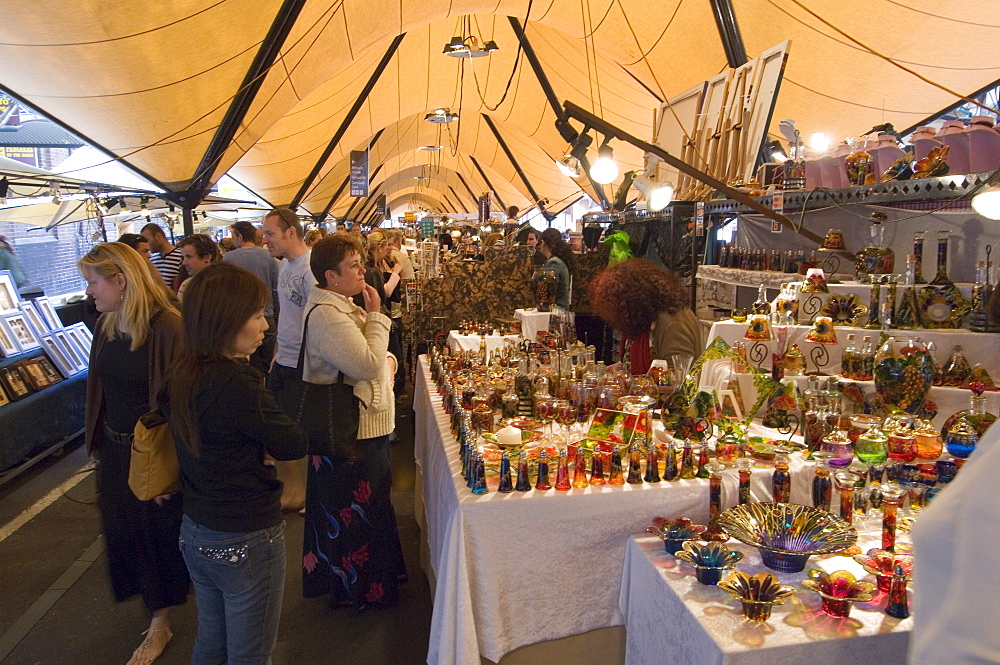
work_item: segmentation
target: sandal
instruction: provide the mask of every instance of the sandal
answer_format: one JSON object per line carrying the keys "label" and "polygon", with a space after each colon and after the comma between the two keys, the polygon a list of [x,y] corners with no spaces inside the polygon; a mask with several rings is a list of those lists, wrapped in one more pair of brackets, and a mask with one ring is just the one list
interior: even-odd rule
{"label": "sandal", "polygon": [[[127,665],[148,665],[152,663],[161,655],[172,638],[174,634],[167,628],[161,628],[157,629],[149,629],[141,634],[146,636],[140,645],[134,652]],[[162,643],[158,652],[154,654],[150,648],[152,646],[154,634],[161,633],[166,633],[166,638]]]}

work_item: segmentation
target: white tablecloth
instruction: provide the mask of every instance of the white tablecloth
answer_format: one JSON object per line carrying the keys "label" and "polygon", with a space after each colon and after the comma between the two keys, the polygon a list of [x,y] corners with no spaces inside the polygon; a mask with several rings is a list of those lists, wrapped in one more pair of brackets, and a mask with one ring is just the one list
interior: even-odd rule
{"label": "white tablecloth", "polygon": [[[956,345],[962,345],[970,365],[981,363],[995,381],[1000,381],[1000,333],[976,333],[966,330],[920,330],[916,331],[896,331],[900,338],[919,337],[925,341],[933,341],[936,345],[935,359],[944,366]],[[931,387],[928,398],[937,404],[938,414],[932,422],[940,427],[951,414],[968,407],[971,393],[967,388]],[[842,351],[846,346],[846,335],[854,332],[856,345],[868,334],[876,342],[880,331],[843,327],[836,327],[838,343],[834,345],[824,345],[829,354],[829,362],[822,370],[832,376],[840,373]],[[742,339],[748,325],[729,321],[716,321],[709,331],[708,342],[720,337],[731,346],[739,340],[745,343],[749,353],[755,342]],[[810,358],[810,350],[819,346],[805,341],[809,326],[789,326],[788,345],[797,344],[806,357],[807,372],[816,368]],[[750,374],[737,375],[745,404],[749,408],[757,398]],[[1000,413],[1000,391],[985,392],[987,412]],[[775,342],[761,342],[767,346],[766,359],[759,365],[769,371]],[[875,393],[874,382],[853,381],[861,386],[866,395]],[[806,377],[795,377],[800,389],[805,389]],[[757,417],[763,416],[763,409]]]}
{"label": "white tablecloth", "polygon": [[[877,593],[872,603],[856,603],[847,619],[832,618],[821,611],[819,596],[799,585],[812,567],[831,572],[842,568],[873,584],[875,580],[849,557],[834,555],[810,558],[804,573],[776,573],[782,583],[796,587],[796,594],[773,608],[771,617],[765,624],[744,619],[740,603],[718,587],[699,584],[690,566],[665,553],[661,541],[653,536],[636,535],[628,540],[621,584],[620,607],[627,630],[626,657],[627,665],[772,665],[787,664],[836,665],[843,663],[876,663],[880,665],[904,665],[912,619],[901,620],[885,615],[886,594]],[[731,540],[728,544],[746,555],[736,568],[752,574],[766,571],[756,549]],[[862,534],[859,544],[865,551],[876,544],[875,534]]]}
{"label": "white tablecloth", "polygon": [[540,312],[533,308],[531,309],[516,309],[514,313],[514,318],[521,322],[521,335],[527,340],[531,342],[538,342],[537,333],[540,331],[549,331],[550,318],[551,312]]}
{"label": "white tablecloth", "polygon": [[[462,477],[458,449],[425,361],[421,355],[416,374],[415,401],[415,458],[422,480],[428,547],[436,584],[428,658],[429,663],[479,664],[480,655],[495,662],[517,647],[623,624],[618,612],[619,578],[629,535],[644,530],[655,516],[687,516],[704,525],[708,517],[708,480],[685,480],[652,484],[590,487],[583,489],[496,493],[496,478],[489,479],[490,493],[473,496]],[[757,501],[770,498],[770,469],[760,468],[752,476],[752,494]],[[807,502],[810,474],[797,472],[793,458],[792,501]],[[724,476],[723,507],[733,506],[738,488],[735,470]]]}
{"label": "white tablecloth", "polygon": [[[449,332],[447,340],[448,346],[455,351],[478,351],[483,337],[477,334],[469,335],[464,335],[455,330]],[[506,340],[510,340],[516,344],[519,340],[519,336],[515,335],[485,335],[487,347],[487,351],[491,353],[499,349],[502,350]]]}

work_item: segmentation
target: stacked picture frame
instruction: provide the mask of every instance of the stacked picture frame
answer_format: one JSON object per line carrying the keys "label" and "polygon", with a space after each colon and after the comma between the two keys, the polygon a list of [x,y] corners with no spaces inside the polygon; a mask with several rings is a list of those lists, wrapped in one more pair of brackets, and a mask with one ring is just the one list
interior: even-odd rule
{"label": "stacked picture frame", "polygon": [[93,340],[90,330],[81,322],[64,327],[49,299],[44,297],[21,301],[12,274],[8,271],[0,271],[0,357],[9,358],[41,348],[45,355],[19,361],[0,368],[0,406],[20,399],[88,369],[91,345]]}

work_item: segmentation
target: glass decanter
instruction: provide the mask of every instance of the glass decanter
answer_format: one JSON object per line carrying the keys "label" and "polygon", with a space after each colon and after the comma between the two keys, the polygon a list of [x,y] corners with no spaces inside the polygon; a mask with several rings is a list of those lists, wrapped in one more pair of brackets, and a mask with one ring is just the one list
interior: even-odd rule
{"label": "glass decanter", "polygon": [[929,283],[933,285],[952,285],[953,283],[948,276],[948,254],[949,238],[950,232],[946,230],[938,232],[937,255],[937,270],[935,276]]}
{"label": "glass decanter", "polygon": [[756,301],[752,304],[751,313],[754,314],[771,315],[771,306],[767,298],[764,284],[760,284]]}
{"label": "glass decanter", "polygon": [[953,456],[964,460],[970,456],[978,443],[979,435],[975,428],[964,418],[960,418],[953,424],[944,436],[944,441],[949,453]]}
{"label": "glass decanter", "polygon": [[959,411],[951,415],[944,423],[941,430],[941,435],[947,441],[950,430],[959,420],[965,420],[974,430],[978,439],[997,420],[997,416],[986,411],[986,398],[982,396],[981,386],[976,385],[971,393],[969,409]]}
{"label": "glass decanter", "polygon": [[855,342],[855,334],[848,334],[846,346],[842,353],[841,364],[841,376],[848,379],[854,378],[853,373],[854,363],[854,359],[858,352]]}
{"label": "glass decanter", "polygon": [[997,328],[990,323],[988,314],[987,305],[992,294],[992,288],[989,282],[988,262],[984,261],[977,262],[976,277],[971,296],[972,310],[970,314],[970,329],[975,332],[994,332]]}
{"label": "glass decanter", "polygon": [[839,427],[835,427],[830,433],[823,437],[821,450],[830,454],[829,465],[834,468],[842,469],[848,467],[854,459],[854,451],[853,446],[847,431]]}
{"label": "glass decanter", "polygon": [[920,309],[915,289],[916,259],[912,254],[907,256],[907,264],[904,285],[895,314],[895,327],[899,329],[908,330],[920,327]]}
{"label": "glass decanter", "polygon": [[859,281],[865,281],[867,275],[878,275],[892,273],[894,265],[894,252],[883,243],[884,228],[880,220],[875,220],[872,225],[869,245],[857,253],[855,266],[856,276]]}

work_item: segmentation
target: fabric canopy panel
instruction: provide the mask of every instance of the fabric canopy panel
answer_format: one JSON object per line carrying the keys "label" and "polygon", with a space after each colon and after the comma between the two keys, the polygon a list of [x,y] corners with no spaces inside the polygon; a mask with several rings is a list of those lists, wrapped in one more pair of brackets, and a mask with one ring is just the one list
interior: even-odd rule
{"label": "fabric canopy panel", "polygon": [[[463,116],[441,142],[459,157],[449,167],[467,179],[480,178],[470,158],[515,189],[508,206],[535,202],[482,117],[492,118],[539,198],[549,199],[552,208],[583,189],[596,196],[587,181],[568,181],[552,164],[568,147],[553,125],[556,116],[519,46],[507,16],[520,20],[559,101],[568,99],[640,138],[651,138],[654,108],[722,71],[727,64],[709,2],[680,0],[229,0],[134,1],[117,4],[85,0],[68,12],[58,0],[38,0],[29,12],[8,12],[0,29],[1,85],[170,189],[181,192],[195,178],[214,137],[226,148],[211,168],[213,181],[227,171],[275,204],[288,203],[303,190],[306,211],[343,210],[349,204],[331,199],[345,176],[348,151],[366,146],[381,129],[380,146],[394,127],[443,106]],[[736,19],[750,58],[786,39],[793,43],[771,126],[783,118],[794,119],[803,135],[823,131],[835,141],[890,121],[900,130],[957,101],[956,97],[871,52],[878,52],[960,94],[969,95],[1000,79],[1000,24],[993,0],[969,0],[959,6],[939,0],[854,0],[733,0]],[[269,31],[282,36],[273,62],[265,63],[259,90],[246,109],[231,108]],[[314,180],[306,182],[397,34],[407,34]],[[501,48],[485,59],[457,59],[442,55],[442,45],[463,32],[460,16],[481,40],[494,40]],[[371,168],[386,162],[381,179],[417,163],[392,157],[407,155],[429,135],[422,127],[379,153]],[[622,172],[641,166],[641,154],[616,142],[614,151]],[[227,111],[236,129],[216,135]],[[287,31],[272,29],[277,16],[291,24]]]}

